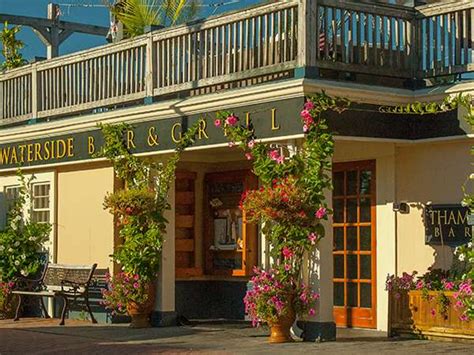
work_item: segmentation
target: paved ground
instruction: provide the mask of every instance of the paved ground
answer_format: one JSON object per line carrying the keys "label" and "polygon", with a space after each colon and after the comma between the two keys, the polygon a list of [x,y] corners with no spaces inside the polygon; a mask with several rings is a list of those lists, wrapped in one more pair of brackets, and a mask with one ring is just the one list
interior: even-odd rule
{"label": "paved ground", "polygon": [[0,355],[15,354],[130,354],[184,353],[191,354],[285,354],[303,353],[348,354],[439,354],[443,353],[474,354],[472,344],[449,343],[415,340],[388,339],[384,333],[370,331],[339,329],[337,342],[323,343],[308,343],[297,342],[288,344],[274,345],[267,344],[267,329],[251,329],[245,324],[203,324],[192,327],[154,328],[150,329],[132,329],[123,324],[110,326],[96,325],[80,321],[69,321],[65,327],[57,327],[58,320],[24,319],[19,322],[0,321]]}

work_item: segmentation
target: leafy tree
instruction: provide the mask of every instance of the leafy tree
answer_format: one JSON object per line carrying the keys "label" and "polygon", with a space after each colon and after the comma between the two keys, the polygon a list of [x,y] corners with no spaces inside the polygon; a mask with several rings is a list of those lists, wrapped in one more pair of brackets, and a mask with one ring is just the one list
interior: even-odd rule
{"label": "leafy tree", "polygon": [[173,26],[195,18],[198,13],[198,7],[200,0],[122,0],[112,3],[108,0],[105,0],[116,19],[123,24],[126,37],[134,37],[144,33],[146,27],[154,25]]}
{"label": "leafy tree", "polygon": [[16,68],[26,64],[26,60],[25,60],[20,52],[20,50],[24,47],[24,43],[16,38],[16,36],[21,29],[21,26],[14,26],[10,28],[8,26],[8,22],[5,22],[3,30],[0,33],[0,40],[2,43],[2,54],[6,60],[2,63],[1,68],[3,70]]}

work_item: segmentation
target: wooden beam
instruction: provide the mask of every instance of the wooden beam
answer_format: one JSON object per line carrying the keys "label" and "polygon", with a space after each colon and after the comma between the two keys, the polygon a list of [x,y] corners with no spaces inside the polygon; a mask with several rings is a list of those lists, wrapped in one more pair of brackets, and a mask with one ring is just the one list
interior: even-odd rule
{"label": "wooden beam", "polygon": [[82,33],[86,34],[102,36],[106,36],[109,30],[109,28],[101,26],[84,24],[80,23],[72,22],[60,21],[56,21],[48,19],[25,16],[12,15],[0,13],[0,22],[4,22],[6,21],[10,24],[18,25],[36,28],[47,28],[56,27],[60,30],[68,30],[74,32]]}

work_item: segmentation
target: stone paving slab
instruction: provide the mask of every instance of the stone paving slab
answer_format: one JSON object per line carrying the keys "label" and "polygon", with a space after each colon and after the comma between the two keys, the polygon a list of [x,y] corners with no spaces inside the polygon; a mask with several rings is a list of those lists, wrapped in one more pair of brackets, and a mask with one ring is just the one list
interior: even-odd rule
{"label": "stone paving slab", "polygon": [[267,343],[268,328],[252,329],[246,323],[226,324],[199,324],[195,326],[141,329],[133,329],[125,325],[93,325],[88,322],[68,320],[65,327],[58,326],[58,320],[30,319],[23,319],[18,322],[8,320],[0,322],[0,355],[19,354],[156,354],[162,353],[177,354],[297,354],[301,353],[350,354],[431,354],[451,353],[462,354],[474,354],[473,344],[435,342],[431,341],[403,339],[390,339],[382,332],[348,329],[338,329],[338,338],[337,342],[320,343],[298,342],[276,345]]}

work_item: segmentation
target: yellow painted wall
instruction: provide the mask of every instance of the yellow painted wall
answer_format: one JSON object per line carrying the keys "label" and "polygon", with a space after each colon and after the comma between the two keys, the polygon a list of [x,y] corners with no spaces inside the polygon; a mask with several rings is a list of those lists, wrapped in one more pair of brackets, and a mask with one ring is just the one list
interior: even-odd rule
{"label": "yellow painted wall", "polygon": [[106,193],[113,191],[114,178],[113,169],[108,167],[65,171],[59,171],[57,180],[58,194],[58,254],[57,259],[59,263],[82,264],[98,263],[98,267],[103,268],[107,267],[112,268],[109,255],[113,252],[114,238],[113,216],[103,209],[103,200]]}
{"label": "yellow painted wall", "polygon": [[471,157],[469,152],[472,141],[465,141],[460,142],[423,144],[424,145],[413,145],[397,148],[397,200],[410,202],[410,213],[398,215],[398,236],[399,240],[398,247],[399,261],[398,272],[418,270],[422,274],[430,266],[445,268],[449,268],[452,260],[452,250],[448,247],[433,247],[424,244],[424,227],[422,219],[423,206],[430,201],[434,204],[459,204],[463,195],[461,187],[464,183],[471,170]]}

